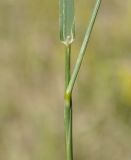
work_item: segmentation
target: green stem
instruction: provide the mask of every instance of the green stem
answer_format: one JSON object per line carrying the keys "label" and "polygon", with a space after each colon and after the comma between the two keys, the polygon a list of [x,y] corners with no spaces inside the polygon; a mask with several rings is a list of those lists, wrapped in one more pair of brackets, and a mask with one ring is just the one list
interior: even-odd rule
{"label": "green stem", "polygon": [[65,92],[66,90],[66,89],[68,86],[70,80],[71,70],[71,57],[70,59],[71,55],[71,44],[70,44],[66,46],[65,47],[66,52],[65,55]]}
{"label": "green stem", "polygon": [[70,95],[66,95],[66,90],[70,80],[71,68],[70,70],[71,49],[71,45],[68,45],[67,47],[66,45],[65,61],[65,98],[64,96],[65,100],[65,104],[64,115],[65,126],[66,142],[66,154],[67,160],[73,160],[73,147],[72,132],[72,97],[70,93]]}
{"label": "green stem", "polygon": [[97,14],[101,3],[101,0],[97,0],[95,7],[93,11],[93,13],[91,17],[90,22],[85,35],[80,51],[78,55],[78,56],[74,69],[73,73],[71,77],[71,79],[67,88],[66,93],[69,94],[72,92],[75,82],[81,66],[82,61],[86,51],[87,45],[88,47],[88,41],[89,43],[91,33],[94,25]]}

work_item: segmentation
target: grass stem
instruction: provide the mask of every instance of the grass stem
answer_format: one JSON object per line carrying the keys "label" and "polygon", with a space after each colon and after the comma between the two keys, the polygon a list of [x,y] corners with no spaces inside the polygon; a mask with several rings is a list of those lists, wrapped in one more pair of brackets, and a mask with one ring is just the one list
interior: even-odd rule
{"label": "grass stem", "polygon": [[97,15],[101,2],[101,0],[97,0],[90,20],[89,25],[87,28],[87,29],[82,45],[79,53],[78,56],[73,72],[72,77],[71,75],[71,79],[68,86],[66,91],[68,95],[69,94],[72,92],[72,91],[77,77],[81,66],[82,61],[86,51],[86,49],[88,45],[88,43],[90,39],[91,34],[95,21]]}
{"label": "grass stem", "polygon": [[63,44],[64,42],[65,48],[65,95],[64,99],[65,103],[64,112],[65,132],[66,138],[66,160],[73,160],[73,146],[72,125],[72,91],[77,77],[81,66],[82,61],[86,51],[90,37],[94,24],[100,5],[100,4],[102,0],[96,0],[96,4],[88,26],[85,35],[82,45],[79,52],[78,56],[73,72],[72,76],[71,73],[71,45],[74,40],[75,36],[75,27],[74,4],[74,0],[60,0],[60,39]]}
{"label": "grass stem", "polygon": [[72,131],[72,96],[70,95],[66,95],[66,90],[70,80],[71,68],[70,69],[71,53],[71,44],[67,46],[66,45],[65,61],[65,101],[64,116],[65,126],[66,142],[66,156],[67,160],[73,160],[73,146]]}

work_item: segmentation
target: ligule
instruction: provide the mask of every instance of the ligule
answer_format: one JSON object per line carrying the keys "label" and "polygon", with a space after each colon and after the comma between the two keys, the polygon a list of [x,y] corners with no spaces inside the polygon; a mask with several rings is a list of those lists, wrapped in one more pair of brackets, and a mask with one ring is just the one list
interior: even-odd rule
{"label": "ligule", "polygon": [[75,20],[74,16],[75,18],[74,13],[74,0],[60,0],[60,39],[62,42],[63,43],[66,45],[67,45],[71,44],[74,40],[75,36]]}

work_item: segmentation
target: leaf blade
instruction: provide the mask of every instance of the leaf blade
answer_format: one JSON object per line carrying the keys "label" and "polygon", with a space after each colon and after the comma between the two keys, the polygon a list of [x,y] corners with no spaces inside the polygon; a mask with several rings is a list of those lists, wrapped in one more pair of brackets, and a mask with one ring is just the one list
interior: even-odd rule
{"label": "leaf blade", "polygon": [[74,41],[75,37],[75,23],[74,8],[74,0],[61,0],[59,1],[60,5],[59,3],[60,9],[60,39],[64,44],[68,45],[72,43]]}

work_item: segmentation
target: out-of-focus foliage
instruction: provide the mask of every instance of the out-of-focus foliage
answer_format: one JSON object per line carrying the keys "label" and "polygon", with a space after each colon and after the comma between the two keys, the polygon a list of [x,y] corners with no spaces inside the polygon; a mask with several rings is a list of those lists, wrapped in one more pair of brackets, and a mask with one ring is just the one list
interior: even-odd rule
{"label": "out-of-focus foliage", "polygon": [[[63,117],[64,65],[64,46],[59,42],[58,1],[50,0],[0,0],[0,160],[65,160],[65,149],[64,134]],[[131,157],[131,54],[131,1],[110,0],[108,1],[103,1],[94,29],[87,53],[84,59],[74,92],[73,100],[74,106],[74,148],[75,160],[129,160]],[[81,44],[82,40],[95,0],[75,0],[76,10],[76,15],[77,31],[75,44],[73,46],[72,62],[74,63]]]}

